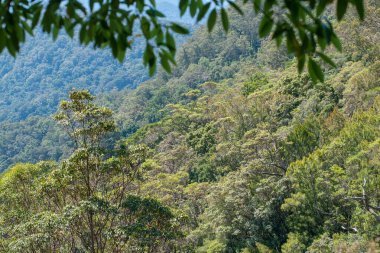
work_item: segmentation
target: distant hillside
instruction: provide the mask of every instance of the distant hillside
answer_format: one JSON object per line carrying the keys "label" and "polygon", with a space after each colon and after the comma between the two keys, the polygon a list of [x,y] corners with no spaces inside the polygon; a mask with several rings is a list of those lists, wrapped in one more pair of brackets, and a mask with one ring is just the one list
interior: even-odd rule
{"label": "distant hillside", "polygon": [[[126,58],[123,65],[113,58],[110,50],[94,50],[91,46],[85,47],[78,44],[77,39],[72,40],[66,34],[61,34],[55,42],[47,35],[41,32],[36,32],[35,37],[27,39],[16,59],[6,53],[0,54],[0,122],[8,120],[13,122],[23,120],[30,116],[43,116],[51,114],[55,111],[59,101],[66,96],[68,91],[74,87],[78,89],[85,88],[98,95],[112,90],[116,91],[126,88],[133,88],[149,78],[148,72],[142,64],[142,55],[146,42],[137,40],[132,50],[127,52]],[[188,24],[192,22],[188,15],[180,19],[177,6],[167,1],[157,1],[159,9],[167,14],[167,20],[178,21]]]}
{"label": "distant hillside", "polygon": [[[52,120],[50,115],[55,112],[60,101],[67,97],[68,91],[72,89],[87,89],[97,96],[118,93],[122,90],[134,89],[140,84],[149,79],[148,70],[142,65],[142,57],[146,42],[137,40],[132,50],[128,51],[124,63],[121,64],[113,58],[110,50],[95,50],[90,46],[86,47],[79,45],[76,39],[72,40],[65,34],[61,34],[55,42],[48,35],[37,31],[34,37],[27,40],[16,59],[6,53],[0,54],[0,171],[4,170],[12,163],[52,159],[57,160],[66,156],[70,150],[65,138]],[[187,16],[179,20],[178,8],[167,1],[158,1],[159,8],[167,14],[167,19],[173,21],[180,21],[191,27],[191,19]],[[183,43],[188,37],[180,36],[176,38],[179,45]],[[121,104],[114,101],[107,102],[115,109],[116,104]]]}
{"label": "distant hillside", "polygon": [[159,10],[164,12],[166,16],[167,19],[171,21],[180,21],[180,22],[189,24],[193,23],[193,19],[191,17],[188,13],[181,17],[180,16],[178,5],[178,2],[175,1],[175,3],[170,2],[170,0],[160,0],[156,2]]}
{"label": "distant hillside", "polygon": [[[127,136],[146,124],[159,121],[163,115],[159,112],[168,104],[188,99],[183,94],[207,81],[218,81],[231,78],[239,71],[246,61],[252,61],[260,44],[255,28],[257,21],[250,12],[246,17],[250,17],[251,22],[244,22],[244,18],[232,12],[231,21],[232,30],[227,36],[219,25],[211,36],[205,28],[197,29],[182,47],[178,50],[177,65],[171,76],[159,70],[156,77],[139,85],[137,89],[125,89],[129,87],[134,87],[147,78],[147,70],[142,67],[139,53],[142,48],[135,48],[128,56],[127,62],[121,65],[112,59],[108,51],[96,51],[78,46],[63,36],[55,43],[50,43],[48,38],[31,40],[29,45],[15,61],[10,57],[0,56],[3,61],[0,66],[7,67],[6,60],[14,62],[8,75],[1,69],[2,82],[0,86],[0,93],[7,98],[0,106],[2,118],[0,122],[0,171],[6,169],[9,165],[21,162],[35,162],[39,160],[58,160],[67,157],[71,150],[64,135],[48,115],[56,111],[58,102],[67,97],[67,91],[73,87],[79,88],[87,88],[98,97],[100,104],[110,107],[114,110],[122,136]],[[50,44],[45,46],[45,42]]]}
{"label": "distant hillside", "polygon": [[39,31],[34,38],[30,38],[24,46],[16,59],[6,54],[0,55],[0,98],[0,122],[6,120],[19,121],[33,115],[48,115],[55,111],[58,103],[72,87],[81,88],[86,88],[97,94],[112,90],[118,90],[128,87],[132,88],[148,78],[148,74],[142,64],[141,57],[144,43],[137,43],[134,49],[128,53],[127,58],[123,64],[114,59],[108,50],[94,50],[90,47],[83,47],[65,35],[60,36],[54,43],[50,37]]}

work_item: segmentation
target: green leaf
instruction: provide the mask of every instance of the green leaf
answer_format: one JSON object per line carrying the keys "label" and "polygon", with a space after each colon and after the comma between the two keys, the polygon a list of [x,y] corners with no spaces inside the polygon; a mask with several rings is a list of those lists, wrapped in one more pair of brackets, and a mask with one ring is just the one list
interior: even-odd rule
{"label": "green leaf", "polygon": [[52,34],[53,36],[53,37],[54,42],[57,38],[59,33],[59,28],[56,26],[54,26]]}
{"label": "green leaf", "polygon": [[208,11],[211,5],[211,2],[210,2],[206,4],[205,4],[200,10],[197,17],[197,22],[198,22],[203,19],[203,18]]}
{"label": "green leaf", "polygon": [[152,64],[149,65],[149,75],[152,76],[155,74],[157,67],[156,60],[154,60]]}
{"label": "green leaf", "polygon": [[308,63],[308,72],[311,78],[314,82],[318,82],[319,81],[324,82],[324,75],[319,65],[310,57]]}
{"label": "green leaf", "polygon": [[156,56],[155,56],[153,47],[149,44],[147,44],[143,57],[143,59],[144,65],[148,65],[149,69],[149,72],[150,76],[153,76],[154,72],[155,73],[157,65],[156,64]]}
{"label": "green leaf", "polygon": [[171,29],[175,32],[179,34],[183,34],[185,35],[189,33],[188,29],[175,23],[174,23],[171,25]]}
{"label": "green leaf", "polygon": [[334,32],[331,37],[331,41],[332,43],[339,52],[343,51],[342,50],[342,46],[340,40]]}
{"label": "green leaf", "polygon": [[113,56],[115,57],[113,58],[117,58],[118,54],[118,47],[116,39],[112,36],[110,38],[110,44]]}
{"label": "green leaf", "polygon": [[143,1],[136,1],[136,7],[140,13],[142,13],[144,9],[145,5],[145,2]]}
{"label": "green leaf", "polygon": [[85,44],[85,43],[87,36],[86,27],[87,26],[83,25],[80,30],[79,35],[79,39],[81,43]]}
{"label": "green leaf", "polygon": [[6,34],[2,28],[0,28],[0,52],[2,52],[6,45]]}
{"label": "green leaf", "polygon": [[261,21],[259,25],[259,36],[261,37],[265,37],[269,35],[272,29],[273,25],[273,20],[268,18],[269,17],[264,16]]}
{"label": "green leaf", "polygon": [[145,17],[144,16],[141,20],[141,29],[145,37],[149,39],[152,36],[150,30],[150,24],[149,20]]}
{"label": "green leaf", "polygon": [[294,31],[292,29],[288,29],[287,31],[286,29],[286,42],[288,53],[292,53],[296,52],[297,48],[297,39],[296,39]]}
{"label": "green leaf", "polygon": [[343,17],[345,14],[347,10],[348,4],[348,0],[337,0],[337,5],[336,9],[337,13],[337,18],[339,22]]}
{"label": "green leaf", "polygon": [[336,67],[336,65],[333,60],[326,55],[321,52],[316,52],[319,57],[325,62],[329,64],[330,66],[335,67]]}
{"label": "green leaf", "polygon": [[117,53],[117,58],[120,63],[122,63],[125,57],[126,51],[126,50],[119,49]]}
{"label": "green leaf", "polygon": [[197,11],[197,1],[195,0],[191,0],[190,5],[190,13],[191,17],[194,17]]}
{"label": "green leaf", "polygon": [[160,53],[161,63],[161,64],[165,71],[168,71],[166,72],[171,73],[172,69],[171,71],[171,67],[169,61],[169,60],[166,54],[162,53],[161,55]]}
{"label": "green leaf", "polygon": [[306,60],[306,56],[304,55],[300,56],[302,57],[297,58],[298,63],[297,61],[298,72],[301,73],[303,71]]}
{"label": "green leaf", "polygon": [[9,41],[8,39],[6,46],[8,50],[8,51],[14,58],[16,55],[17,51],[15,47],[14,48],[14,43],[13,41]]}
{"label": "green leaf", "polygon": [[24,29],[29,33],[27,34],[33,35],[33,31],[31,27],[24,21],[21,21],[22,24]]}
{"label": "green leaf", "polygon": [[326,7],[328,3],[328,0],[320,0],[318,5],[317,8],[317,16],[319,16],[324,12]]}
{"label": "green leaf", "polygon": [[[268,12],[273,6],[276,2],[276,0],[266,0],[264,3],[264,12]],[[294,6],[296,6],[295,4]]]}
{"label": "green leaf", "polygon": [[213,9],[210,14],[208,18],[207,27],[208,27],[208,31],[211,32],[213,29],[215,25],[217,18],[217,13],[216,9]]}
{"label": "green leaf", "polygon": [[40,19],[42,8],[42,6],[38,8],[37,9],[34,13],[34,15],[32,19],[32,22],[31,27],[34,28],[35,28],[38,23]]}
{"label": "green leaf", "polygon": [[259,13],[261,10],[261,0],[253,0],[253,6],[256,13]]}
{"label": "green leaf", "polygon": [[327,43],[326,39],[322,37],[318,37],[317,42],[318,40],[318,44],[323,51],[326,47]]}
{"label": "green leaf", "polygon": [[284,30],[281,25],[277,25],[272,35],[272,40],[273,38],[276,42],[277,47],[279,47],[281,45],[283,37]]}
{"label": "green leaf", "polygon": [[176,48],[176,45],[174,37],[168,32],[166,32],[166,39],[167,47],[168,47],[170,51],[175,52]]}
{"label": "green leaf", "polygon": [[185,14],[188,7],[188,0],[180,0],[179,5],[180,12],[180,16],[183,16]]}
{"label": "green leaf", "polygon": [[245,15],[244,14],[241,8],[233,1],[231,1],[229,0],[228,2],[233,8],[234,9],[241,15]]}
{"label": "green leaf", "polygon": [[225,9],[221,9],[221,14],[223,29],[227,32],[229,29],[229,20],[227,12]]}
{"label": "green leaf", "polygon": [[364,6],[364,0],[356,0],[354,1],[356,9],[361,20],[364,20],[365,13]]}

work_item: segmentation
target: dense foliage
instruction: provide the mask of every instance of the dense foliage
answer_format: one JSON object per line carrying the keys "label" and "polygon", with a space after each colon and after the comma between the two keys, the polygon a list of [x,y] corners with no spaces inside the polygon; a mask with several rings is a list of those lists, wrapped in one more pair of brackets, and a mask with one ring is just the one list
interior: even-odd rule
{"label": "dense foliage", "polygon": [[[87,45],[91,43],[96,48],[110,48],[114,57],[121,61],[125,58],[126,51],[131,49],[136,42],[136,38],[140,37],[144,39],[145,45],[143,60],[144,65],[149,67],[149,71],[152,76],[156,72],[158,58],[160,64],[166,71],[171,72],[171,67],[175,65],[176,41],[172,34],[188,34],[188,29],[177,22],[170,21],[166,17],[166,12],[159,8],[161,1],[157,4],[155,0],[91,0],[84,2],[76,0],[64,1],[49,0],[44,3],[31,0],[8,0],[0,3],[0,21],[3,25],[0,29],[0,53],[6,48],[11,55],[16,56],[20,48],[20,44],[26,41],[26,34],[32,35],[35,28],[39,25],[44,32],[51,34],[55,40],[58,36],[60,31],[64,30],[70,37],[74,37],[75,29],[79,30],[79,40],[81,44]],[[228,7],[243,15],[246,9],[255,11],[256,16],[261,19],[258,29],[260,37],[265,37],[271,34],[271,39],[276,40],[278,47],[285,38],[288,53],[294,54],[298,62],[298,71],[302,72],[306,62],[309,75],[315,81],[324,81],[324,75],[315,57],[331,65],[335,66],[334,62],[324,53],[326,46],[333,45],[336,49],[341,50],[341,44],[331,22],[326,16],[326,10],[336,2],[336,17],[339,22],[352,4],[361,20],[365,17],[365,5],[364,0],[340,0],[336,1],[328,0],[230,0],[179,0],[176,8],[182,17],[187,13],[198,22],[206,19],[208,30],[212,31],[219,16],[223,29],[227,32],[230,27]]]}
{"label": "dense foliage", "polygon": [[[95,50],[90,47],[81,46],[78,42],[74,42],[63,32],[54,43],[46,34],[36,30],[35,36],[28,39],[15,59],[8,54],[0,54],[0,172],[10,165],[19,162],[36,162],[40,160],[58,160],[63,157],[67,158],[71,150],[67,140],[48,116],[55,112],[60,100],[64,99],[69,91],[73,89],[87,89],[93,94],[97,95],[133,89],[138,85],[149,78],[148,74],[141,61],[143,54],[144,46],[142,40],[138,40],[133,49],[128,52],[125,61],[121,64],[111,56],[109,50]],[[178,12],[173,11],[173,5],[166,3],[160,7],[170,13],[169,17],[173,20],[178,20]],[[176,37],[177,43],[183,43],[187,37]],[[112,101],[112,106],[115,107],[116,101]],[[189,18],[183,21],[190,22]]]}
{"label": "dense foliage", "polygon": [[[98,95],[102,93],[121,90],[125,88],[133,88],[149,78],[148,74],[142,63],[143,53],[145,47],[143,39],[136,39],[133,47],[128,53],[125,60],[121,64],[111,56],[110,50],[103,49],[95,50],[90,46],[80,45],[79,41],[71,39],[65,32],[61,32],[58,38],[53,42],[49,36],[40,30],[35,30],[35,37],[29,36],[27,42],[23,44],[16,59],[5,53],[0,55],[0,109],[0,121],[8,120],[13,122],[25,119],[30,116],[45,116],[54,113],[60,100],[64,99],[68,92],[73,88],[90,90],[94,94]],[[178,21],[179,15],[170,3],[162,2],[159,9],[168,13],[171,20]],[[177,35],[176,39],[181,45],[186,37]],[[189,19],[180,20],[189,23]]]}
{"label": "dense foliage", "polygon": [[148,79],[146,71],[140,62],[143,47],[137,47],[128,56],[128,60],[121,64],[112,58],[107,50],[100,50],[96,51],[89,47],[84,47],[70,40],[68,36],[61,35],[55,42],[51,42],[49,38],[40,31],[38,37],[29,39],[22,49],[20,55],[15,59],[5,53],[0,56],[0,94],[2,98],[0,104],[0,121],[8,120],[13,121],[23,120],[29,116],[46,115],[52,114],[61,99],[73,88],[85,88],[96,94],[114,90],[120,90],[126,87],[133,88],[138,84]]}
{"label": "dense foliage", "polygon": [[[269,40],[260,40],[256,31],[260,20],[253,18],[249,21],[231,12],[230,33],[226,35],[218,25],[210,35],[206,28],[200,28],[178,52],[178,65],[171,75],[162,72],[133,91],[112,92],[99,98],[96,103],[106,105],[116,111],[112,119],[110,110],[96,105],[88,91],[70,92],[70,100],[63,102],[55,119],[68,131],[67,135],[51,125],[55,130],[30,146],[50,140],[52,133],[63,142],[72,139],[72,150],[65,149],[67,159],[56,162],[41,162],[34,164],[17,164],[2,174],[0,180],[0,249],[5,252],[201,252],[209,253],[228,252],[353,252],[375,252],[379,250],[380,222],[380,56],[379,6],[378,2],[369,2],[366,20],[361,24],[352,13],[335,28],[344,43],[342,52],[331,50],[330,54],[338,67],[333,69],[325,65],[326,81],[317,85],[308,74],[298,75],[296,60],[279,49]],[[44,147],[53,151],[55,140]]]}
{"label": "dense foliage", "polygon": [[[205,28],[199,29],[194,35],[178,53],[178,66],[173,72],[173,76],[160,72],[155,79],[142,84],[135,91],[127,88],[133,85],[128,83],[129,77],[136,85],[140,78],[145,79],[146,75],[139,70],[143,71],[135,61],[126,62],[121,66],[115,66],[101,57],[104,52],[94,52],[93,50],[67,46],[67,50],[62,49],[64,56],[52,62],[57,65],[57,71],[52,71],[47,63],[37,64],[39,71],[35,76],[30,68],[22,64],[22,60],[26,61],[29,57],[27,53],[19,55],[16,59],[16,66],[25,66],[21,69],[15,67],[8,75],[4,75],[3,79],[13,84],[7,89],[3,89],[4,96],[9,102],[0,106],[3,117],[9,121],[0,123],[0,170],[4,170],[10,165],[19,162],[36,162],[40,160],[66,158],[70,152],[61,133],[55,126],[51,119],[40,117],[54,112],[59,100],[64,98],[66,93],[73,87],[89,89],[93,94],[100,95],[99,99],[101,103],[108,106],[117,112],[116,118],[120,124],[123,136],[130,134],[146,123],[158,121],[161,117],[158,111],[166,105],[182,99],[182,93],[205,81],[218,80],[231,77],[238,71],[240,59],[250,61],[252,56],[258,49],[260,45],[256,30],[257,21],[248,22],[235,13],[235,18],[231,23],[232,31],[227,35],[223,33],[221,26],[210,36]],[[104,65],[92,64],[88,69],[71,60],[67,60],[68,64],[59,64],[66,61],[64,55],[70,59],[74,58],[80,62],[85,60],[87,56],[91,56],[91,62],[104,61]],[[38,78],[35,83],[28,83],[30,90],[22,88],[31,75]],[[36,45],[35,50],[30,50],[32,55],[37,54],[41,48],[36,46],[47,42],[43,40]],[[71,69],[78,69],[80,75],[76,76]],[[20,116],[29,117],[19,123],[14,122],[24,118]],[[51,83],[65,83],[66,85],[51,85]],[[115,82],[119,84],[121,91],[114,86]],[[57,41],[64,40],[69,39],[61,36]],[[20,82],[15,83],[16,77],[21,78]],[[4,60],[4,68],[10,65]],[[279,66],[285,60],[276,61]],[[60,74],[63,70],[67,71],[67,75]],[[54,56],[52,49],[48,58]],[[58,50],[57,45],[52,48]],[[31,88],[35,86],[36,92]],[[34,134],[30,135],[31,130]],[[224,50],[220,51],[223,46]]]}

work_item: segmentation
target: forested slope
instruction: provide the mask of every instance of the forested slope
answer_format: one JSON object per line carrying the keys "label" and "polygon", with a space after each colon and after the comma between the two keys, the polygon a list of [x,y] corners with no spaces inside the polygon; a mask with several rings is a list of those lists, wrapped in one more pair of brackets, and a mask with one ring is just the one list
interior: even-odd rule
{"label": "forested slope", "polygon": [[[79,45],[77,38],[72,39],[62,32],[55,42],[50,37],[38,30],[34,37],[29,38],[23,46],[19,55],[15,58],[6,53],[0,55],[0,172],[10,165],[19,162],[36,162],[40,160],[57,160],[68,155],[70,151],[69,145],[52,121],[51,116],[56,110],[60,100],[66,97],[69,91],[75,89],[87,89],[97,95],[117,93],[123,90],[131,90],[150,78],[148,72],[142,63],[142,56],[146,45],[143,40],[138,39],[131,50],[126,54],[126,58],[122,64],[112,56],[111,50],[94,50],[91,45],[86,47]],[[159,1],[161,11],[168,12],[168,20],[179,20],[179,14],[174,5],[165,1]],[[186,15],[180,21],[191,28],[193,21]],[[176,36],[177,44],[182,44],[188,36]],[[112,101],[112,107],[117,106],[117,101]]]}
{"label": "forested slope", "polygon": [[[362,25],[352,16],[338,26],[344,48],[343,53],[332,52],[338,68],[332,70],[325,66],[328,73],[325,84],[314,84],[306,74],[298,75],[296,64],[267,41],[249,40],[248,33],[241,33],[234,37],[234,31],[226,38],[209,36],[213,42],[195,37],[200,49],[195,45],[185,48],[182,55],[194,60],[192,52],[206,48],[205,55],[184,66],[185,71],[180,70],[157,90],[157,86],[143,86],[136,92],[138,101],[124,103],[125,108],[130,108],[130,103],[147,105],[144,110],[122,111],[118,116],[128,115],[127,119],[133,117],[133,122],[155,122],[144,126],[126,140],[129,145],[141,143],[149,147],[152,153],[142,166],[146,171],[138,192],[144,196],[154,197],[172,208],[180,216],[188,219],[183,228],[186,232],[185,240],[176,241],[179,248],[191,246],[198,252],[342,252],[366,252],[375,249],[380,227],[380,166],[379,161],[380,113],[379,108],[380,96],[380,56],[379,6],[375,4],[368,8],[368,19]],[[252,52],[235,58],[233,52],[239,52],[239,45],[245,44]],[[213,46],[223,42],[223,48],[213,55]],[[175,87],[184,87],[180,96]],[[161,117],[152,119],[150,115],[156,116],[158,110]],[[236,24],[245,24],[236,17]]]}
{"label": "forested slope", "polygon": [[[235,14],[235,19],[232,23],[232,30],[227,37],[220,26],[211,37],[205,28],[199,29],[187,43],[178,52],[178,66],[172,76],[162,72],[158,73],[156,78],[141,84],[141,88],[134,90],[128,89],[128,81],[131,76],[135,83],[131,86],[137,85],[139,80],[147,78],[147,70],[142,68],[140,56],[133,53],[141,52],[144,45],[129,54],[132,59],[128,59],[121,65],[106,51],[94,51],[90,48],[72,47],[68,38],[63,36],[58,39],[68,43],[67,50],[61,49],[69,59],[64,57],[56,59],[57,67],[56,71],[46,71],[51,68],[49,64],[41,64],[41,72],[37,72],[35,77],[39,79],[24,86],[23,80],[8,82],[13,85],[2,85],[6,100],[11,100],[8,104],[4,104],[2,110],[8,121],[0,123],[0,170],[6,169],[9,165],[19,162],[36,162],[42,159],[55,159],[67,156],[69,148],[65,145],[60,133],[48,115],[55,111],[59,100],[65,97],[68,91],[73,87],[78,89],[85,88],[99,96],[100,103],[109,106],[117,112],[117,117],[121,132],[123,136],[130,134],[144,124],[157,121],[161,117],[159,111],[168,103],[179,101],[182,97],[182,93],[207,80],[220,80],[231,77],[240,69],[239,61],[251,61],[260,44],[256,30],[257,24],[254,18],[251,23]],[[3,79],[29,78],[29,74],[34,72],[22,64],[24,53],[15,60],[24,68],[19,70],[13,69],[11,74],[5,75]],[[54,53],[60,47],[52,45],[49,49],[49,57],[53,57]],[[16,122],[22,116],[42,115]],[[69,62],[69,66],[60,66],[60,62]],[[45,47],[45,40],[36,40]],[[34,54],[25,52],[25,59]],[[40,47],[36,47],[32,52],[39,52]],[[182,43],[186,39],[180,37],[178,42]],[[74,59],[84,64],[74,64]],[[68,72],[63,76],[58,75],[64,71]],[[29,70],[21,76],[22,70]],[[115,87],[117,81],[121,87]],[[57,147],[54,143],[61,143]],[[78,73],[72,69],[78,69]],[[93,64],[88,65],[86,61]]]}
{"label": "forested slope", "polygon": [[96,51],[89,47],[82,47],[67,36],[60,36],[54,43],[50,37],[41,32],[27,42],[22,49],[20,54],[15,60],[11,55],[2,54],[0,58],[0,94],[2,98],[0,106],[0,121],[9,120],[14,122],[25,119],[29,116],[46,115],[52,114],[61,99],[73,88],[86,88],[97,94],[113,90],[120,90],[126,87],[133,88],[149,77],[141,62],[141,55],[144,47],[143,43],[137,44],[136,48],[128,54],[128,59],[122,64],[113,58],[108,50],[100,50]]}
{"label": "forested slope", "polygon": [[[88,89],[96,95],[114,90],[119,91],[125,88],[133,88],[149,78],[148,73],[142,63],[142,55],[146,46],[144,40],[137,39],[132,49],[127,52],[125,61],[121,64],[113,58],[110,50],[94,50],[92,46],[80,46],[77,35],[73,40],[63,32],[54,42],[50,36],[38,30],[33,37],[28,38],[26,43],[22,47],[20,53],[16,59],[6,53],[0,55],[0,94],[2,98],[0,102],[0,122],[7,120],[14,122],[25,119],[30,116],[45,116],[54,113],[60,100],[64,98],[68,91],[74,88],[79,89]],[[179,14],[174,5],[164,1],[159,1],[161,11],[168,12],[168,18],[172,20],[179,20]],[[188,17],[180,20],[186,24],[192,23]],[[184,38],[178,36],[177,41],[182,44]]]}
{"label": "forested slope", "polygon": [[[100,252],[285,252],[376,252],[379,248],[380,220],[380,57],[379,4],[370,1],[365,22],[361,23],[351,14],[336,28],[342,39],[343,52],[330,51],[338,67],[323,66],[327,74],[325,83],[314,83],[306,73],[298,75],[296,62],[270,42],[257,40],[257,23],[253,17],[232,15],[231,31],[227,36],[219,28],[210,36],[205,29],[200,28],[178,53],[178,66],[171,76],[160,71],[156,77],[132,91],[114,92],[100,98],[97,103],[108,106],[115,111],[113,119],[109,110],[97,107],[87,92],[71,93],[68,101],[63,103],[56,120],[67,128],[70,114],[74,116],[75,135],[70,135],[78,147],[67,160],[61,163],[45,162],[34,164],[18,164],[1,175],[0,182],[0,195],[3,200],[0,204],[1,242],[3,252],[92,250],[96,248]],[[91,115],[85,132],[75,120],[81,120],[82,114]],[[108,133],[119,129],[119,133],[112,135]],[[22,190],[14,189],[22,184]]]}

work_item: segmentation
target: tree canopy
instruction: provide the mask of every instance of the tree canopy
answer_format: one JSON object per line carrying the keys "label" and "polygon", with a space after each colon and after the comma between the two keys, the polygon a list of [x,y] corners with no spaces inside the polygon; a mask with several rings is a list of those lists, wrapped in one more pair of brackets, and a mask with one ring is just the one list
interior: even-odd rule
{"label": "tree canopy", "polygon": [[[177,22],[170,22],[165,19],[165,14],[158,10],[155,0],[89,0],[88,5],[76,0],[50,0],[46,3],[32,0],[1,0],[0,21],[2,25],[0,32],[0,51],[7,49],[14,57],[20,49],[20,44],[24,42],[28,34],[33,35],[33,31],[37,26],[41,26],[43,31],[49,33],[56,39],[59,34],[60,30],[64,30],[73,38],[77,28],[79,32],[79,39],[82,44],[91,44],[96,48],[108,47],[112,49],[113,56],[121,61],[124,59],[127,50],[131,48],[137,37],[143,37],[146,43],[143,61],[149,68],[151,74],[155,73],[157,66],[157,60],[166,71],[170,72],[175,61],[176,43],[172,33],[187,34],[188,30]],[[323,53],[327,46],[331,44],[337,49],[341,51],[341,43],[333,28],[331,21],[326,15],[326,10],[335,2],[331,0],[288,0],[284,1],[276,0],[180,0],[178,6],[181,16],[188,12],[197,22],[207,19],[208,31],[212,31],[219,17],[225,31],[229,30],[230,26],[227,8],[232,8],[243,15],[247,8],[253,8],[261,20],[258,30],[261,37],[271,36],[280,45],[285,38],[288,52],[295,55],[298,61],[298,72],[302,71],[306,63],[309,74],[314,81],[324,81],[324,75],[315,57],[317,57],[330,65],[335,66],[334,62]],[[347,11],[349,5],[355,6],[360,19],[364,19],[364,0],[338,0],[335,7],[337,20],[341,20]]]}
{"label": "tree canopy", "polygon": [[252,9],[243,15],[228,9],[230,31],[224,34],[223,23],[218,23],[210,35],[207,26],[198,28],[178,52],[172,75],[160,69],[156,76],[133,89],[117,91],[96,98],[87,90],[75,89],[61,103],[55,118],[59,124],[56,128],[48,118],[30,117],[27,121],[7,123],[0,128],[0,159],[11,158],[0,176],[0,252],[119,252],[276,253],[359,253],[378,252],[380,245],[380,38],[380,1],[368,1],[366,18],[363,23],[354,18],[356,13],[352,12],[334,28],[342,41],[342,52],[329,51],[337,67],[326,71],[325,83],[315,83],[309,75],[297,73],[297,60],[288,55],[286,45],[277,50],[274,40],[260,39],[256,28],[262,23]]}

